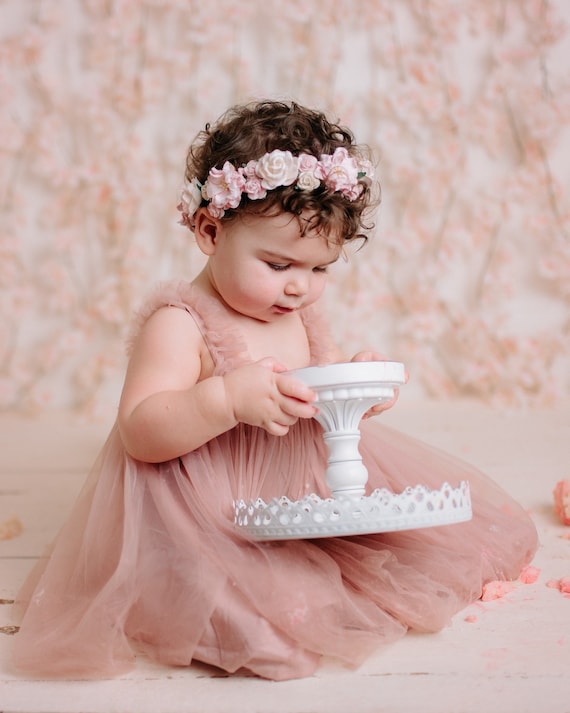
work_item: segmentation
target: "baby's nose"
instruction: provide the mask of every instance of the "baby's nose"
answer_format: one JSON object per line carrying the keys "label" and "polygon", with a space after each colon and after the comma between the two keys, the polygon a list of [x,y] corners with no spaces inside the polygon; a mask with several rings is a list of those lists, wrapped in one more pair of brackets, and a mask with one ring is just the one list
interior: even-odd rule
{"label": "baby's nose", "polygon": [[309,288],[309,279],[307,275],[298,274],[290,277],[285,288],[285,293],[289,295],[302,295],[306,294]]}

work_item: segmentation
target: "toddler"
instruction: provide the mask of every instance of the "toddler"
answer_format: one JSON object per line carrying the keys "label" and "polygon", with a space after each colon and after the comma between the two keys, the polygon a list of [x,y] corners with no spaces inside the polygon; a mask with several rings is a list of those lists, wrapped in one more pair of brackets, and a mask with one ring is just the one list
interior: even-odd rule
{"label": "toddler", "polygon": [[233,525],[233,501],[286,496],[295,501],[310,493],[329,496],[324,478],[327,456],[310,389],[287,373],[291,369],[340,361],[381,359],[374,351],[345,355],[336,347],[316,306],[330,271],[350,240],[365,240],[376,195],[372,163],[348,129],[297,103],[263,101],[233,108],[199,134],[188,152],[185,185],[178,210],[208,262],[192,281],[160,284],[137,314],[130,342],[130,358],[114,427],[73,510],[46,558],[41,559],[22,588],[17,602],[24,619],[14,647],[17,668],[38,676],[101,677],[120,674],[132,667],[137,649],[167,665],[187,666],[195,660],[233,672],[247,671],[274,680],[310,676],[324,655],[354,667],[379,646],[402,636],[407,630],[436,631],[449,622],[453,614],[479,597],[485,582],[517,577],[536,549],[536,530],[524,511],[492,481],[472,467],[368,418],[361,425],[361,453],[369,474],[368,487],[400,491],[417,482],[433,488],[470,481],[474,516],[468,523],[393,533],[270,542],[251,541]]}

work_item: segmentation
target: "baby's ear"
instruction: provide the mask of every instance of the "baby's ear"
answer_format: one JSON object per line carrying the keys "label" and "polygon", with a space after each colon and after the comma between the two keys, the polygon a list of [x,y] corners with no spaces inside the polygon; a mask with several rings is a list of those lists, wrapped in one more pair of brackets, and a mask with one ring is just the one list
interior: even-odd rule
{"label": "baby's ear", "polygon": [[195,215],[195,220],[194,235],[198,246],[203,253],[209,256],[214,253],[217,245],[217,237],[221,222],[220,219],[213,217],[206,208],[199,208]]}

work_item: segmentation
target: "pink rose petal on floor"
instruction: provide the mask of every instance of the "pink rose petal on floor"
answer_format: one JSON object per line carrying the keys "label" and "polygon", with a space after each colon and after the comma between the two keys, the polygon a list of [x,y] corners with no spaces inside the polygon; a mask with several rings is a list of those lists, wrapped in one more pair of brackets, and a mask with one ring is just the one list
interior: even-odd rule
{"label": "pink rose petal on floor", "polygon": [[549,580],[546,584],[547,587],[559,590],[562,594],[566,595],[570,595],[570,577],[564,577],[560,579],[555,579]]}
{"label": "pink rose petal on floor", "polygon": [[14,538],[21,534],[23,527],[21,522],[18,517],[12,517],[12,518],[3,522],[0,522],[0,540],[9,540]]}
{"label": "pink rose petal on floor", "polygon": [[522,569],[519,579],[522,583],[527,584],[532,584],[537,581],[541,571],[539,568],[532,566],[528,566]]}
{"label": "pink rose petal on floor", "polygon": [[501,598],[510,593],[515,587],[515,583],[508,581],[502,581],[499,580],[486,583],[483,587],[483,591],[480,599],[483,601],[489,601]]}

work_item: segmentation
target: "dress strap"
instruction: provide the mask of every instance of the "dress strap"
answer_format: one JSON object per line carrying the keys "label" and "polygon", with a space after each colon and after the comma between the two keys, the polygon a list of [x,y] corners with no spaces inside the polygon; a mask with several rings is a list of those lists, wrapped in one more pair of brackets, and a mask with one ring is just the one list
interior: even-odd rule
{"label": "dress strap", "polygon": [[[162,307],[171,306],[186,310],[194,319],[203,337],[215,365],[215,373],[219,375],[229,372],[241,364],[251,361],[247,344],[240,330],[232,324],[224,310],[216,301],[188,282],[180,281],[169,281],[158,284],[135,314],[127,340],[127,354],[131,353],[135,341],[142,327],[152,314]],[[336,350],[328,325],[317,308],[313,305],[303,309],[300,313],[308,338],[312,365],[328,363],[333,360]]]}
{"label": "dress strap", "polygon": [[216,301],[204,294],[199,289],[187,282],[181,281],[160,282],[143,303],[141,307],[135,314],[130,332],[127,339],[127,354],[131,352],[135,341],[142,327],[152,314],[162,307],[171,306],[186,310],[194,319],[203,337],[215,365],[215,373],[219,375],[232,370],[238,365],[251,360],[248,353],[247,345],[239,329],[233,326],[220,306]]}

